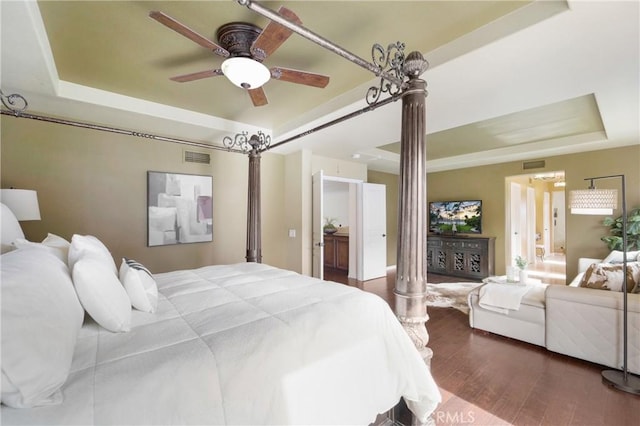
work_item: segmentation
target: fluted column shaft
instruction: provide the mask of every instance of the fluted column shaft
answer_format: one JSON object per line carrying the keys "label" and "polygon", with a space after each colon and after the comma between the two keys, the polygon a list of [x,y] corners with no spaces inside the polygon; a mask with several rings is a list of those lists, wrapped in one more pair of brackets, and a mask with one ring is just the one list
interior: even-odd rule
{"label": "fluted column shaft", "polygon": [[426,363],[430,365],[432,351],[427,346],[429,338],[425,323],[428,319],[426,304],[427,271],[426,254],[427,233],[426,172],[426,148],[425,144],[426,124],[425,100],[426,96],[426,83],[417,76],[411,76],[403,95],[402,104],[401,158],[399,182],[398,231],[397,272],[394,292],[396,296],[396,312],[401,323],[420,352]]}
{"label": "fluted column shaft", "polygon": [[249,153],[248,199],[247,218],[246,261],[262,263],[261,242],[261,193],[260,170],[260,162],[261,156],[258,150],[254,149]]}

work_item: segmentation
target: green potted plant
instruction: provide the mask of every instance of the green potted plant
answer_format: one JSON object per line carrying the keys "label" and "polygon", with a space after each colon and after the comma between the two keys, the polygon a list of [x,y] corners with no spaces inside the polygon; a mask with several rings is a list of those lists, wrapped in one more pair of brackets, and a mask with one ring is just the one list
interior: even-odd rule
{"label": "green potted plant", "polygon": [[528,263],[527,259],[522,257],[523,256],[518,255],[515,259],[516,266],[519,268],[519,280],[521,284],[525,284],[527,281],[528,276],[527,271],[526,269],[529,263]]}
{"label": "green potted plant", "polygon": [[323,232],[327,234],[332,234],[338,231],[335,225],[335,221],[338,219],[332,218],[325,218],[325,223],[323,227]]}
{"label": "green potted plant", "polygon": [[[628,251],[640,249],[640,208],[635,208],[627,213],[627,249]],[[610,250],[622,250],[622,216],[615,219],[611,217],[606,217],[603,221],[603,225],[610,227],[609,236],[601,237],[601,240],[606,243]]]}

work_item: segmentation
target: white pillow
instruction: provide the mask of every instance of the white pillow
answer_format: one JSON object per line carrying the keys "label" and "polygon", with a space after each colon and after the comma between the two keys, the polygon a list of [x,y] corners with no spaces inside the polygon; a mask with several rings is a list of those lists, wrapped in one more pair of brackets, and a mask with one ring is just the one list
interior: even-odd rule
{"label": "white pillow", "polygon": [[1,222],[0,231],[0,252],[5,253],[14,250],[15,247],[11,244],[16,238],[26,238],[19,223],[12,211],[4,204],[0,203],[0,224]]}
{"label": "white pillow", "polygon": [[58,249],[63,254],[65,263],[69,262],[68,261],[68,253],[71,243],[62,237],[51,233],[48,233],[47,237],[41,243],[49,247],[53,247]]}
{"label": "white pillow", "polygon": [[22,238],[15,239],[12,244],[15,248],[30,248],[43,249],[53,254],[67,264],[68,260],[68,254],[70,243],[62,237],[49,233],[47,237],[40,243],[32,242]]}
{"label": "white pillow", "polygon": [[59,249],[42,244],[43,243],[32,242],[22,238],[18,238],[13,242],[13,246],[19,249],[24,248],[44,250],[50,253],[58,258],[66,264],[66,259],[63,254]]}
{"label": "white pillow", "polygon": [[115,262],[111,254],[105,245],[96,237],[89,235],[82,235],[74,234],[72,238],[68,254],[68,262],[69,268],[73,273],[74,266],[85,254],[93,254],[95,259],[100,259],[114,274],[118,273]]}
{"label": "white pillow", "polygon": [[152,313],[157,309],[158,297],[157,285],[153,276],[149,270],[141,264],[131,259],[123,258],[119,273],[120,279],[131,301],[131,305],[135,308],[142,311]]}
{"label": "white pillow", "polygon": [[[601,263],[623,263],[623,251],[613,250]],[[640,251],[627,251],[627,262],[640,261]]]}
{"label": "white pillow", "polygon": [[2,403],[11,407],[22,408],[60,403],[62,399],[60,388],[66,381],[70,368],[78,333],[82,325],[84,313],[76,295],[68,269],[61,260],[46,250],[25,248],[12,251],[1,257],[1,282],[2,288],[1,311],[2,330],[1,338],[2,378]]}
{"label": "white pillow", "polygon": [[131,303],[127,294],[117,277],[98,255],[87,254],[75,263],[72,274],[73,282],[81,304],[90,316],[100,325],[106,329],[115,332],[122,332],[129,331],[131,320]]}

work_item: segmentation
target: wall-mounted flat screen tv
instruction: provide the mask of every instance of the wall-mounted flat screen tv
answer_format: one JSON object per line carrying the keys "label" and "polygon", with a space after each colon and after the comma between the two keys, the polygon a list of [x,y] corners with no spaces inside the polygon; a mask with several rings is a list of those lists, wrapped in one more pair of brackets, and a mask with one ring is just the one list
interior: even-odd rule
{"label": "wall-mounted flat screen tv", "polygon": [[482,200],[465,200],[463,201],[439,201],[429,202],[429,231],[435,233],[451,233],[474,234],[480,234],[482,227]]}

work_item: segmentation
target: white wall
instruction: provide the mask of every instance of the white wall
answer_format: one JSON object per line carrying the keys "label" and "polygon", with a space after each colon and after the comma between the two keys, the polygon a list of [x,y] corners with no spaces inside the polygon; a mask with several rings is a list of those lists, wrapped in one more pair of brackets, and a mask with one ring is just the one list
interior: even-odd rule
{"label": "white wall", "polygon": [[323,214],[324,218],[331,218],[335,219],[334,225],[337,227],[344,227],[349,226],[349,184],[345,182],[325,181],[323,186],[324,192],[324,199]]}

